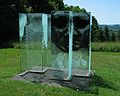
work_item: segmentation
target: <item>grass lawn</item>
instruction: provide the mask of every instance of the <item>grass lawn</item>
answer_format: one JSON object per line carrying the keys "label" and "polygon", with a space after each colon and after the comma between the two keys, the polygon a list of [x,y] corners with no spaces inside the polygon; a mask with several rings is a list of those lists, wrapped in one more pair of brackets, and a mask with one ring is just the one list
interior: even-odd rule
{"label": "grass lawn", "polygon": [[93,52],[92,55],[92,69],[96,71],[95,72],[96,75],[94,79],[95,80],[94,85],[94,89],[95,87],[98,92],[98,94],[87,93],[83,92],[76,92],[75,90],[67,88],[61,87],[54,87],[43,84],[37,84],[20,81],[11,80],[10,78],[16,74],[20,72],[19,54],[19,49],[0,49],[0,96],[120,96],[120,52],[116,53],[108,52]]}

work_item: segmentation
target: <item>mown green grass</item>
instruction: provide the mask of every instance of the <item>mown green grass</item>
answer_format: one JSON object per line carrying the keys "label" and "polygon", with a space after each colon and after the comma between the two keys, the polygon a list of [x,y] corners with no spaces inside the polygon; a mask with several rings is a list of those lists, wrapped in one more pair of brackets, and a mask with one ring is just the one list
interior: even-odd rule
{"label": "mown green grass", "polygon": [[99,94],[80,92],[78,92],[74,90],[69,88],[50,86],[43,84],[36,84],[22,81],[18,81],[10,79],[10,78],[14,76],[18,73],[20,72],[20,65],[19,58],[20,54],[19,49],[0,49],[0,96],[99,96],[120,96],[120,57],[120,51],[119,53],[107,52],[93,52],[92,55],[92,69],[96,71],[95,72],[96,76],[94,78],[95,82],[94,83],[94,87],[98,93]]}

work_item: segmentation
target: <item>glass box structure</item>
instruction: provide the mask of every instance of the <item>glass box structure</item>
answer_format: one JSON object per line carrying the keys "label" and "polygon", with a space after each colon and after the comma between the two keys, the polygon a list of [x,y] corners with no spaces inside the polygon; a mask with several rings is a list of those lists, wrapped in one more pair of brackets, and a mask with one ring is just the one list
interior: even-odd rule
{"label": "glass box structure", "polygon": [[51,70],[50,80],[51,79],[69,80],[71,79],[73,75],[80,76],[90,76],[91,72],[91,29],[92,21],[91,14],[89,13],[84,12],[80,13],[68,11],[58,11],[54,12],[50,13],[52,14],[36,13],[29,13],[25,14],[21,13],[19,15],[19,26],[21,46],[20,58],[21,64],[21,71],[25,71],[28,70],[34,72],[40,72],[40,73],[44,72],[48,70]]}

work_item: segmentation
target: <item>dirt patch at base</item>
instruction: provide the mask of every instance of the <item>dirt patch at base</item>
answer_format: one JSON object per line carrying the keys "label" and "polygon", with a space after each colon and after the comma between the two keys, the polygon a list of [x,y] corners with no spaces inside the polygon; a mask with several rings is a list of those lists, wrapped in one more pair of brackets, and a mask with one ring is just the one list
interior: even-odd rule
{"label": "dirt patch at base", "polygon": [[[74,76],[70,79],[72,80],[62,80],[54,78],[54,75],[56,75],[52,73],[55,73],[55,70],[49,70],[49,69],[43,73],[39,72],[31,72],[29,71],[21,75],[18,75],[12,78],[15,80],[23,80],[29,82],[39,83],[43,83],[47,84],[51,86],[60,86],[67,87],[77,90],[89,91],[91,88],[92,78],[90,77],[86,77],[76,76],[72,75]],[[60,78],[62,78],[61,76]]]}

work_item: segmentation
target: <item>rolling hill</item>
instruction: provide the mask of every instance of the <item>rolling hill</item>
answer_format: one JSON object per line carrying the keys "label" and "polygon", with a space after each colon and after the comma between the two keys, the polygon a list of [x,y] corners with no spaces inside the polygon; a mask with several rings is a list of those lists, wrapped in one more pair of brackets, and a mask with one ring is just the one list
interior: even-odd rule
{"label": "rolling hill", "polygon": [[117,24],[113,25],[99,25],[102,29],[102,30],[106,27],[104,26],[108,26],[109,29],[113,31],[117,31],[120,30],[120,24]]}

